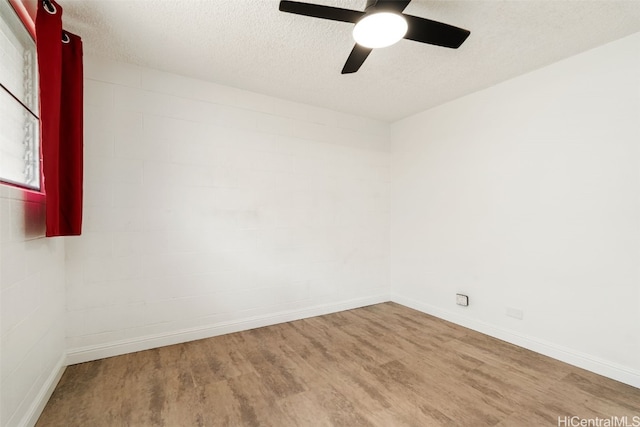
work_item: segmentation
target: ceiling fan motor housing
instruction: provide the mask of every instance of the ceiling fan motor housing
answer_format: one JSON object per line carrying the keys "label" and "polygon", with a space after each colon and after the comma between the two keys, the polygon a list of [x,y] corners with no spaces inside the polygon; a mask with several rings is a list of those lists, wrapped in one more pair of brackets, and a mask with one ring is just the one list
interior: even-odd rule
{"label": "ceiling fan motor housing", "polygon": [[388,2],[384,2],[378,5],[378,0],[367,0],[366,4],[365,9],[366,14],[370,14],[378,12],[384,12],[382,11],[400,13],[402,12],[396,9],[398,8],[393,8]]}

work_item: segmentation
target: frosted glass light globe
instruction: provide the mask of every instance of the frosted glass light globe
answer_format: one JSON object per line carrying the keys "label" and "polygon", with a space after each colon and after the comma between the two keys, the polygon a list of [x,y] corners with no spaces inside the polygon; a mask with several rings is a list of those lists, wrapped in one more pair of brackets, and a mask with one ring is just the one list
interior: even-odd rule
{"label": "frosted glass light globe", "polygon": [[357,23],[353,31],[353,36],[355,40],[359,45],[370,48],[380,48],[389,46],[397,42],[403,38],[407,31],[408,27],[406,20],[399,14],[387,12],[379,12],[366,16]]}

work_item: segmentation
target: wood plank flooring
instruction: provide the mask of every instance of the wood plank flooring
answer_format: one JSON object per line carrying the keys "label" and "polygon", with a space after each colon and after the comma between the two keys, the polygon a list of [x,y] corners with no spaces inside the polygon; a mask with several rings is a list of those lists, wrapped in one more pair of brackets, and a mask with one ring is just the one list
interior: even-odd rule
{"label": "wood plank flooring", "polygon": [[38,422],[37,427],[64,426],[353,426],[558,426],[558,417],[606,418],[627,416],[630,424],[640,413],[640,390],[393,303],[385,303],[358,309],[75,365],[68,367]]}

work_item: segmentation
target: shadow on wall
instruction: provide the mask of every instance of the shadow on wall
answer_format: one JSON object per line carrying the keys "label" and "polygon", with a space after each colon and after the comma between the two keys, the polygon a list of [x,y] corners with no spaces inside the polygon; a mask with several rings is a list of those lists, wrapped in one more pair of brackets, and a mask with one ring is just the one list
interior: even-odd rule
{"label": "shadow on wall", "polygon": [[45,212],[46,206],[45,202],[46,198],[44,194],[27,191],[23,191],[24,211],[24,215],[23,215],[25,239],[29,239],[41,237],[45,236],[46,227]]}

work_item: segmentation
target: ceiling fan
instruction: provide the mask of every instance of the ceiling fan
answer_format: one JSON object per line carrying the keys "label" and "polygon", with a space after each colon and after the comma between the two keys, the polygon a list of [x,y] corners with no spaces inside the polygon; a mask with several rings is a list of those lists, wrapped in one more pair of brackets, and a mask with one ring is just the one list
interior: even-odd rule
{"label": "ceiling fan", "polygon": [[279,6],[280,11],[301,15],[357,24],[352,32],[356,43],[347,60],[342,70],[341,74],[356,73],[373,49],[392,45],[403,38],[419,42],[457,49],[471,33],[467,30],[439,22],[402,13],[411,0],[368,0],[364,11],[360,11],[293,1],[281,0]]}

